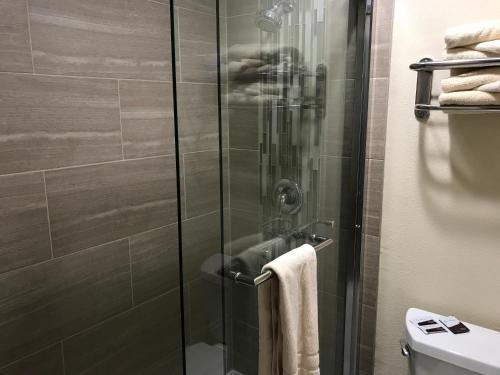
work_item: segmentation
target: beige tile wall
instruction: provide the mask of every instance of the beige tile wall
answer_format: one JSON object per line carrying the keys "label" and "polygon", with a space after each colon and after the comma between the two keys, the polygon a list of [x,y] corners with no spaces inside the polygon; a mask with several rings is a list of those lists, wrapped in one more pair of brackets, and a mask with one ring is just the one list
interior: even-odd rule
{"label": "beige tile wall", "polygon": [[[0,0],[0,238],[0,322],[5,340],[0,340],[0,372],[7,374],[78,374],[89,371],[110,374],[143,372],[181,374],[177,230],[178,226],[170,38],[170,6],[168,1],[128,0]],[[186,244],[187,306],[197,308],[209,296],[214,296],[208,306],[219,305],[217,294],[199,282],[201,261],[219,250],[220,238],[219,230],[218,141],[215,30],[215,0],[179,1],[176,8],[178,85],[182,174],[181,194],[185,199],[182,226]],[[188,332],[199,341],[218,341],[220,314],[212,308],[200,317],[201,309],[186,312]]]}
{"label": "beige tile wall", "polygon": [[373,374],[374,368],[375,337],[380,246],[380,229],[382,210],[382,200],[387,112],[392,31],[394,0],[374,0],[374,10],[372,30],[372,38],[370,84],[365,169],[365,188],[363,226],[363,239],[362,244],[363,250],[362,279],[363,283],[359,371],[363,375]]}

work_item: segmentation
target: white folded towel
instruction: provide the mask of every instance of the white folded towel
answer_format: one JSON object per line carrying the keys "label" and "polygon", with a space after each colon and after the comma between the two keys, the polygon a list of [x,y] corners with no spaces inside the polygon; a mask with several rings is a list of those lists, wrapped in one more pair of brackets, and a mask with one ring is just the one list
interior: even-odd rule
{"label": "white folded towel", "polygon": [[304,245],[275,259],[264,267],[262,271],[271,270],[277,275],[259,286],[258,294],[259,302],[259,375],[319,375],[319,352],[316,254],[314,248],[309,245]]}
{"label": "white folded towel", "polygon": [[473,105],[500,105],[500,93],[493,93],[473,90],[471,91],[459,91],[447,93],[441,93],[439,96],[439,103],[442,105],[458,105],[462,106]]}
{"label": "white folded towel", "polygon": [[500,55],[500,39],[494,39],[496,40],[487,41],[469,45],[464,47],[465,48],[474,50],[482,52]]}
{"label": "white folded towel", "polygon": [[448,60],[455,59],[466,59],[500,57],[500,39],[495,40],[473,44],[461,47],[454,48],[450,48],[446,50],[444,58]]}
{"label": "white folded towel", "polygon": [[493,67],[495,68],[490,68],[470,71],[441,80],[441,88],[444,93],[458,91],[475,90],[492,92],[489,86],[485,89],[480,89],[481,86],[500,81],[500,67]]}
{"label": "white folded towel", "polygon": [[500,57],[497,53],[484,52],[460,47],[458,48],[452,48],[445,50],[444,56],[443,56],[445,60],[471,59],[491,58],[496,57]]}
{"label": "white folded towel", "polygon": [[466,46],[473,44],[490,41],[497,39],[500,39],[500,20],[488,21],[464,25],[448,29],[445,34],[445,42],[447,48],[452,48]]}
{"label": "white folded towel", "polygon": [[480,86],[476,88],[476,90],[486,92],[496,93],[500,93],[500,80],[498,81],[497,81],[485,84]]}

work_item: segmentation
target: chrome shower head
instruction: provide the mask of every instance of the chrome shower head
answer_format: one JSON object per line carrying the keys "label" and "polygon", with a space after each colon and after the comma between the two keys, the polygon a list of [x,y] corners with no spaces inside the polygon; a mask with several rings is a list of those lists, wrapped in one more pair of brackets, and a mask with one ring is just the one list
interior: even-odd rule
{"label": "chrome shower head", "polygon": [[255,21],[257,27],[263,31],[271,33],[275,33],[281,28],[282,22],[282,16],[293,11],[294,7],[293,0],[281,0],[271,8],[262,10],[257,13]]}

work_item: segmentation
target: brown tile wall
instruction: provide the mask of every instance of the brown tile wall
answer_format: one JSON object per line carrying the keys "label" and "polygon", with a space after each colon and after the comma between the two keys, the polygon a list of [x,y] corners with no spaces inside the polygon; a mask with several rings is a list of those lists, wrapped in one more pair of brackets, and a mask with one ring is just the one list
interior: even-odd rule
{"label": "brown tile wall", "polygon": [[368,126],[366,146],[364,211],[363,220],[363,241],[362,284],[363,282],[359,372],[362,375],[374,374],[374,360],[379,266],[380,244],[380,228],[382,212],[382,198],[384,170],[385,142],[391,49],[394,0],[375,0],[372,33],[372,50],[368,118]]}
{"label": "brown tile wall", "polygon": [[[4,328],[0,340],[0,374],[19,374],[181,374],[179,285],[178,278],[177,210],[169,2],[141,0],[0,0],[0,324]],[[189,306],[200,304],[209,293],[199,280],[201,260],[219,250],[218,205],[218,146],[215,32],[215,0],[179,1],[176,11],[181,149],[183,197],[187,199],[182,225],[185,233]],[[204,342],[215,335],[212,325],[220,324],[219,311],[198,315],[193,311],[187,313],[190,332]]]}

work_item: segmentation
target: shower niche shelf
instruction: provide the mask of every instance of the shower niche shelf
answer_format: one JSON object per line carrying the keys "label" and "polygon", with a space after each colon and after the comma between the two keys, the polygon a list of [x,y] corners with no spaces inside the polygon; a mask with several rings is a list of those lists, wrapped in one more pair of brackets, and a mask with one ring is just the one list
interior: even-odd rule
{"label": "shower niche shelf", "polygon": [[424,121],[428,119],[431,111],[444,111],[448,113],[471,114],[494,113],[500,113],[500,105],[447,105],[443,106],[431,104],[432,94],[433,71],[438,70],[442,70],[466,68],[477,68],[500,67],[500,58],[474,59],[469,59],[436,61],[426,57],[415,63],[411,64],[409,68],[417,72],[417,79],[415,101],[415,117],[419,120]]}

